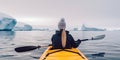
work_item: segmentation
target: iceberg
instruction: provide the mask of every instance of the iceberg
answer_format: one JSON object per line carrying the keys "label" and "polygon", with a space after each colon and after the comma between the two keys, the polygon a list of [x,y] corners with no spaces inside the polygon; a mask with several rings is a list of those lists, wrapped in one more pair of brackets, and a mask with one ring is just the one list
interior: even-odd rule
{"label": "iceberg", "polygon": [[88,27],[87,27],[83,24],[81,28],[82,31],[105,31],[106,29],[92,28]]}
{"label": "iceberg", "polygon": [[18,22],[14,28],[13,30],[16,31],[31,31],[32,30],[32,26],[28,24],[20,22]]}
{"label": "iceberg", "polygon": [[12,17],[2,13],[0,13],[0,31],[12,31],[12,30],[16,24],[17,23],[15,19]]}
{"label": "iceberg", "polygon": [[74,28],[73,31],[78,31],[78,28]]}

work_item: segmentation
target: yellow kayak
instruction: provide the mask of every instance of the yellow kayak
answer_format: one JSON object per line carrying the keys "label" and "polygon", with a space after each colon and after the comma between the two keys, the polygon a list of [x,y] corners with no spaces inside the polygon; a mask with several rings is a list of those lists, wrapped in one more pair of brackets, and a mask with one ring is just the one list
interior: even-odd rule
{"label": "yellow kayak", "polygon": [[83,53],[79,52],[81,51],[76,48],[68,49],[51,49],[52,47],[53,46],[49,46],[46,50],[41,56],[39,59],[40,60],[88,60],[83,54]]}

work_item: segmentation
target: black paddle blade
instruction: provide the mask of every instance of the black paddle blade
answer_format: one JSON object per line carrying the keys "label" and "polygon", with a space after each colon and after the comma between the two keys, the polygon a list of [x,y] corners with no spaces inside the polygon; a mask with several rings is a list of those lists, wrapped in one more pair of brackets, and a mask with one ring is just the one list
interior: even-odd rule
{"label": "black paddle blade", "polygon": [[39,46],[26,46],[22,47],[19,47],[15,48],[15,51],[18,52],[23,52],[30,51],[41,47]]}

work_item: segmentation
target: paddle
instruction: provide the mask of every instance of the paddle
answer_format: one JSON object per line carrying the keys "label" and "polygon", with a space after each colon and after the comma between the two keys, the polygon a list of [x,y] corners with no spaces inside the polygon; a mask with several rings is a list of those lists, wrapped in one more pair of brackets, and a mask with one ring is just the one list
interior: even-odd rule
{"label": "paddle", "polygon": [[84,41],[93,40],[99,40],[104,38],[106,36],[104,35],[99,35],[94,37],[93,37],[90,39],[83,39],[80,41]]}
{"label": "paddle", "polygon": [[[15,51],[18,52],[24,52],[34,50],[38,48],[44,47],[48,47],[46,46],[22,46],[24,47],[19,47],[15,48]],[[99,40],[104,38],[106,36],[104,35],[99,35],[94,37],[93,37],[90,39],[84,39],[80,41],[82,41],[95,40]]]}
{"label": "paddle", "polygon": [[18,52],[24,52],[34,50],[41,47],[42,46],[22,46],[24,47],[19,47],[15,48],[15,51]]}
{"label": "paddle", "polygon": [[15,48],[15,51],[18,52],[24,52],[34,50],[38,48],[45,47],[47,47],[51,45],[50,43],[48,46],[27,46],[19,47]]}

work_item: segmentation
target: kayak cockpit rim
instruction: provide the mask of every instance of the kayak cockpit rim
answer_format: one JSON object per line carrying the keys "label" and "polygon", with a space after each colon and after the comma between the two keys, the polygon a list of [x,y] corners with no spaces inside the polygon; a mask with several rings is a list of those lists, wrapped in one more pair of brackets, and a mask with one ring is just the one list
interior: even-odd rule
{"label": "kayak cockpit rim", "polygon": [[[86,58],[84,57],[78,52],[71,51],[67,49],[58,49],[57,51],[51,52],[46,54],[46,56],[41,60],[44,60],[51,54],[63,51],[69,52],[77,54],[84,59]],[[55,50],[51,48],[50,50]]]}

